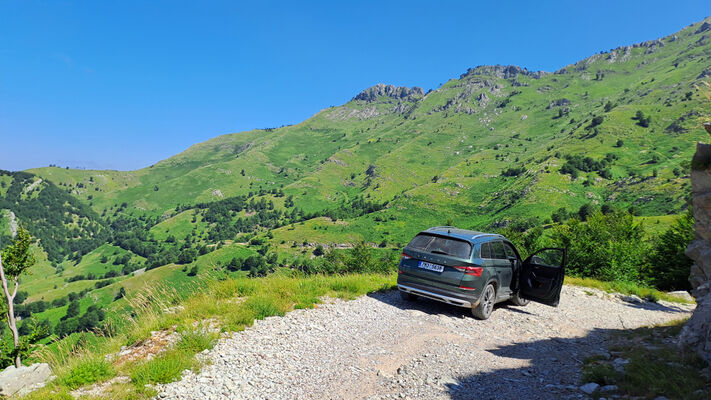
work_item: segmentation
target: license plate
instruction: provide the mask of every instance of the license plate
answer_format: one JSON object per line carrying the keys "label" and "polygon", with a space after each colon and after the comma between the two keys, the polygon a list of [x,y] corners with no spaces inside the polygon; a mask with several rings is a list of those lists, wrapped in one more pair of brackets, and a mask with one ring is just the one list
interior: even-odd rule
{"label": "license plate", "polygon": [[444,268],[444,266],[436,264],[428,263],[429,262],[420,261],[418,265],[418,267],[424,269],[437,272],[442,272]]}

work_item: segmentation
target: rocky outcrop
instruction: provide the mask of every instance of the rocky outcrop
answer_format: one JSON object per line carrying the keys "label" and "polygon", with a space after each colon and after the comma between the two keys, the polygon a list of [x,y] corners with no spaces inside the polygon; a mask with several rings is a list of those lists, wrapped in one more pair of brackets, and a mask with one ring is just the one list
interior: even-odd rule
{"label": "rocky outcrop", "polygon": [[698,34],[711,30],[711,24],[708,22],[703,22],[703,24],[693,33]]}
{"label": "rocky outcrop", "polygon": [[[697,307],[692,316],[682,330],[680,337],[680,344],[694,349],[706,360],[711,362],[711,144],[698,143],[696,152],[692,160],[692,170],[691,175],[695,238],[687,247],[686,255],[694,261],[689,278],[692,288],[692,294],[697,302]],[[706,129],[711,133],[711,125],[705,125]]]}
{"label": "rocky outcrop", "polygon": [[386,85],[381,83],[364,90],[355,96],[353,100],[360,100],[368,102],[373,102],[384,96],[390,98],[411,101],[417,100],[424,95],[424,90],[419,87],[407,88],[409,87],[397,87],[393,85]]}
{"label": "rocky outcrop", "polygon": [[546,109],[551,109],[555,107],[564,107],[569,106],[571,105],[571,101],[569,99],[565,98],[564,98],[559,99],[550,101],[548,107],[547,105]]}
{"label": "rocky outcrop", "polygon": [[11,365],[0,373],[0,396],[6,397],[17,396],[21,396],[27,394],[32,391],[45,386],[46,382],[51,379],[51,371],[48,364],[44,363],[30,365],[17,368]]}
{"label": "rocky outcrop", "polygon": [[478,66],[474,68],[469,68],[466,73],[461,75],[460,79],[476,75],[488,75],[498,77],[498,78],[509,79],[515,78],[520,75],[531,77],[537,79],[549,73],[542,71],[530,71],[525,68],[521,68],[517,66],[511,65],[504,66],[502,65],[486,65],[482,66]]}

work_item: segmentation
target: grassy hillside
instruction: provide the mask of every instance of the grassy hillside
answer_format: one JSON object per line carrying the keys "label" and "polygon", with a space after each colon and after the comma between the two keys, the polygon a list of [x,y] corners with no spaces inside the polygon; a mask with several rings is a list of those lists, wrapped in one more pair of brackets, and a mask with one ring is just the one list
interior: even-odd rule
{"label": "grassy hillside", "polygon": [[[91,305],[112,309],[121,306],[123,295],[163,281],[182,289],[198,285],[204,272],[237,276],[262,276],[278,266],[314,257],[317,246],[347,248],[362,241],[369,247],[395,249],[408,242],[417,231],[430,226],[446,224],[487,231],[528,221],[530,226],[548,226],[559,208],[575,214],[583,205],[627,210],[643,221],[649,235],[659,236],[687,206],[690,194],[688,174],[695,141],[707,138],[699,122],[711,116],[708,104],[698,87],[711,79],[711,18],[666,37],[602,52],[551,73],[530,71],[514,66],[479,66],[431,91],[380,85],[368,88],[343,105],[324,109],[298,125],[224,135],[196,145],[173,157],[137,171],[104,171],[39,168],[24,172],[0,172],[0,241],[8,241],[10,213],[37,238],[37,262],[32,274],[23,278],[21,290],[28,292],[24,305],[53,326],[103,318]],[[78,315],[67,315],[71,303],[79,302]]]}
{"label": "grassy hillside", "polygon": [[[226,135],[195,145],[178,155],[141,170],[129,172],[68,170],[57,168],[43,168],[31,171],[58,184],[102,213],[125,202],[133,212],[160,215],[179,204],[207,202],[262,189],[282,188],[305,212],[316,211],[361,194],[382,201],[392,201],[392,206],[434,210],[441,217],[452,215],[463,225],[483,224],[520,215],[547,215],[556,206],[578,207],[588,201],[638,207],[643,215],[660,215],[678,212],[685,202],[684,177],[694,141],[704,137],[697,120],[709,111],[702,108],[696,85],[708,74],[710,48],[707,26],[699,22],[675,35],[598,54],[552,73],[532,72],[515,67],[492,66],[478,67],[424,95],[414,92],[404,97],[392,97],[373,88],[343,106],[329,108],[298,125]],[[594,171],[580,171],[576,179],[558,172],[568,155],[584,155],[599,161],[608,154],[615,156],[604,178]],[[638,111],[651,118],[646,127],[634,118]],[[515,177],[502,177],[502,171],[512,167],[521,172]]]}

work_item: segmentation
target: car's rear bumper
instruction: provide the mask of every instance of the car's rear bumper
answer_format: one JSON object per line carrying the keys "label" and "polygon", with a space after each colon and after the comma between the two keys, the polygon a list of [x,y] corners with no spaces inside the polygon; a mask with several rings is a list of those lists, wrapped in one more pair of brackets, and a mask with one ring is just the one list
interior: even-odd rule
{"label": "car's rear bumper", "polygon": [[471,296],[475,298],[468,298],[452,293],[446,293],[443,291],[431,288],[427,288],[419,287],[419,285],[409,284],[398,284],[398,290],[445,303],[461,307],[469,308],[476,307],[479,302],[479,296]]}

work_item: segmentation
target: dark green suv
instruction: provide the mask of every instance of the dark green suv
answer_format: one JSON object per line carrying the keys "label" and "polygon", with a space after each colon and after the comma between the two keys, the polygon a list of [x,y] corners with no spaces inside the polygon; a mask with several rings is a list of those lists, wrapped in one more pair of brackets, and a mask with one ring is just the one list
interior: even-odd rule
{"label": "dark green suv", "polygon": [[401,296],[407,300],[416,300],[419,296],[462,307],[471,308],[474,316],[479,319],[488,319],[496,303],[509,300],[520,306],[526,305],[529,300],[553,306],[558,306],[564,277],[566,258],[566,249],[546,248],[538,251],[523,261],[514,245],[502,235],[465,230],[446,226],[431,228],[421,232],[404,248],[401,257],[397,282]]}

